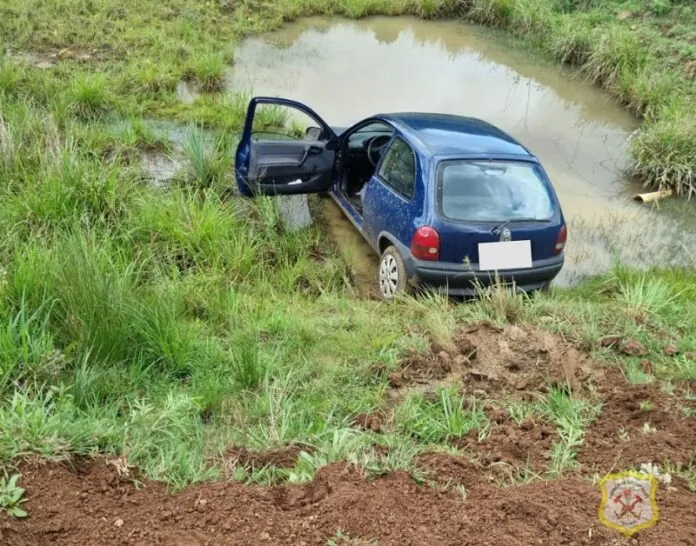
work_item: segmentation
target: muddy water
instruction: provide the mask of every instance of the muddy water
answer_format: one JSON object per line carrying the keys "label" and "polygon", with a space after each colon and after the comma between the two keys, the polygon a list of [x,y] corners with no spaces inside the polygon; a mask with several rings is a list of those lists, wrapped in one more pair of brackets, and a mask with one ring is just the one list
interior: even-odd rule
{"label": "muddy water", "polygon": [[662,203],[658,211],[632,202],[630,196],[641,188],[627,180],[622,173],[628,165],[627,139],[638,126],[637,121],[605,95],[570,72],[540,60],[501,38],[481,29],[454,22],[426,22],[408,18],[370,18],[356,22],[309,18],[277,32],[244,40],[235,53],[236,63],[228,84],[232,90],[291,97],[310,104],[331,124],[346,125],[372,114],[387,111],[441,111],[484,118],[516,137],[541,158],[553,181],[570,225],[566,265],[556,284],[570,284],[584,276],[609,270],[615,257],[636,266],[664,263],[692,263],[696,258],[696,229],[692,204]]}

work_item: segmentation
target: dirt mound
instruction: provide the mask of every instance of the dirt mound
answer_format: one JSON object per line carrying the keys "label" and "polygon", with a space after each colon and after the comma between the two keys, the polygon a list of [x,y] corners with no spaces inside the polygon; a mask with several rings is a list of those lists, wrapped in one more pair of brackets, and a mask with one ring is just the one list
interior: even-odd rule
{"label": "dirt mound", "polygon": [[679,396],[670,396],[662,392],[654,384],[640,385],[628,385],[621,381],[614,392],[607,392],[605,403],[600,416],[590,427],[585,435],[584,447],[578,461],[586,467],[600,469],[605,472],[639,467],[643,463],[659,463],[665,460],[685,465],[696,460],[696,420],[693,416],[696,411],[696,402]]}
{"label": "dirt mound", "polygon": [[[22,486],[26,487],[30,517],[16,521],[0,514],[0,543],[20,546],[57,545],[157,545],[290,545],[323,546],[339,531],[353,539],[375,540],[382,546],[427,545],[488,546],[504,544],[577,544],[612,545],[629,543],[615,532],[601,526],[596,515],[601,496],[597,487],[582,479],[567,479],[503,488],[477,483],[473,467],[460,466],[460,481],[474,483],[465,500],[459,492],[418,486],[408,474],[399,472],[368,482],[358,470],[342,463],[324,468],[312,484],[265,488],[230,482],[216,482],[196,485],[176,494],[168,494],[161,485],[145,482],[141,490],[112,477],[114,469],[100,463],[78,475],[62,465],[51,464],[37,468],[23,468]],[[660,546],[694,543],[696,524],[695,497],[680,485],[671,489],[662,486],[657,492],[662,521],[654,528],[647,530],[631,543]]]}
{"label": "dirt mound", "polygon": [[363,430],[381,433],[389,417],[382,412],[378,411],[377,412],[367,413],[361,413],[355,416],[353,420],[353,425]]}
{"label": "dirt mound", "polygon": [[498,328],[488,325],[481,325],[461,332],[455,340],[457,346],[469,351],[472,344],[476,349],[474,358],[470,358],[471,366],[467,368],[463,379],[468,388],[485,392],[486,394],[543,391],[551,384],[576,390],[587,380],[600,375],[586,356],[579,352],[574,346],[558,336],[529,325],[522,326],[512,325],[505,328]]}
{"label": "dirt mound", "polygon": [[580,389],[587,380],[598,378],[603,374],[590,360],[570,343],[558,336],[530,325],[512,325],[501,329],[487,323],[459,330],[454,337],[455,349],[446,350],[434,344],[429,352],[407,354],[401,362],[402,370],[389,376],[391,388],[398,389],[407,386],[432,383],[459,382],[471,393],[490,397],[504,394],[526,399],[534,392],[544,391],[555,385],[573,390]]}
{"label": "dirt mound", "polygon": [[481,464],[464,458],[440,453],[427,453],[417,457],[415,461],[416,466],[425,473],[427,477],[442,485],[446,484],[450,485],[454,484],[458,485],[462,485],[468,490],[484,486],[488,481],[485,469]]}
{"label": "dirt mound", "polygon": [[225,454],[225,458],[238,464],[253,469],[257,469],[269,466],[273,466],[279,468],[291,468],[295,466],[298,456],[301,451],[310,451],[310,449],[292,445],[281,449],[266,451],[257,451],[239,447],[234,447],[228,448]]}

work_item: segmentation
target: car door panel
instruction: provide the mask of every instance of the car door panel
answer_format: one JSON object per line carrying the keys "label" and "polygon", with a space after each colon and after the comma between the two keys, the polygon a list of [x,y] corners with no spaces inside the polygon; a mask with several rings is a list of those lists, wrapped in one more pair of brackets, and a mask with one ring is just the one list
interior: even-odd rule
{"label": "car door panel", "polygon": [[[268,195],[314,193],[328,190],[332,181],[337,137],[330,127],[312,110],[306,105],[287,99],[268,97],[253,97],[249,104],[243,133],[237,148],[235,163],[237,184],[242,195],[251,196],[259,193]],[[312,135],[322,140],[308,138],[309,132],[302,138],[252,138],[252,130],[256,108],[260,104],[269,104],[288,107],[299,111],[313,119],[317,124]]]}
{"label": "car door panel", "polygon": [[308,193],[325,189],[326,179],[330,178],[333,167],[335,152],[326,149],[326,142],[311,140],[265,141],[252,141],[249,168],[247,182],[251,187],[265,194],[279,194]]}

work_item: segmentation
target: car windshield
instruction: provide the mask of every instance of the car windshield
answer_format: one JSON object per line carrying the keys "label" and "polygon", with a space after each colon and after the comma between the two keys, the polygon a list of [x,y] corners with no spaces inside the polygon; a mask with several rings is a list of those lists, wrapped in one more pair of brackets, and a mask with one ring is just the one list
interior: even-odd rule
{"label": "car windshield", "polygon": [[442,164],[439,173],[439,197],[441,214],[446,218],[459,221],[469,221],[496,222],[520,220],[550,220],[555,213],[551,198],[536,166],[528,163],[504,161],[453,161]]}

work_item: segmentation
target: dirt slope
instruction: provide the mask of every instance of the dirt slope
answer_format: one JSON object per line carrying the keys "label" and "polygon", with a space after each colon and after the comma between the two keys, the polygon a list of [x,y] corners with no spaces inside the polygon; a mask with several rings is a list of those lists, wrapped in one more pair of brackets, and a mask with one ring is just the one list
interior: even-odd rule
{"label": "dirt slope", "polygon": [[341,464],[325,467],[312,484],[271,488],[251,487],[236,483],[207,483],[170,496],[159,484],[148,483],[140,490],[120,481],[112,467],[99,462],[77,474],[58,464],[23,469],[31,517],[19,523],[0,516],[1,544],[21,546],[109,544],[191,546],[212,544],[247,545],[322,545],[340,529],[354,539],[378,539],[381,546],[541,544],[643,544],[671,546],[696,543],[696,512],[693,508],[694,496],[679,482],[670,490],[663,488],[657,493],[663,520],[633,543],[600,525],[596,516],[600,495],[593,483],[574,478],[499,489],[478,480],[481,474],[459,460],[459,477],[469,486],[467,500],[453,490],[443,491],[417,485],[407,474],[397,473],[369,482],[354,468]]}

